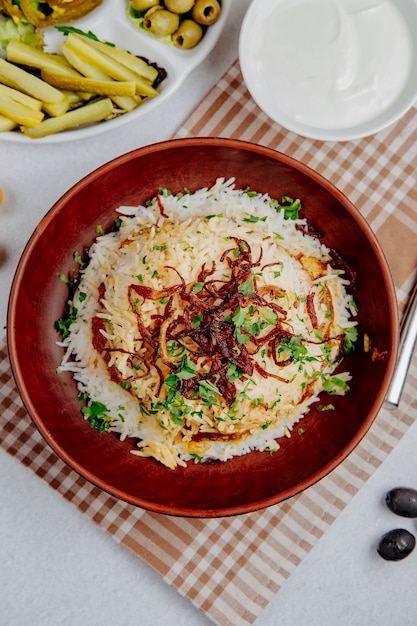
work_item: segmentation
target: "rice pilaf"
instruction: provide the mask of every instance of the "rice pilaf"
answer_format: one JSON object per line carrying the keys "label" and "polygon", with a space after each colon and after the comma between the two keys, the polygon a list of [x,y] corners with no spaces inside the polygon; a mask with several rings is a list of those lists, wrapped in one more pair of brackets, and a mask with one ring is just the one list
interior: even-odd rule
{"label": "rice pilaf", "polygon": [[[191,460],[226,460],[253,450],[276,451],[279,447],[276,439],[287,435],[323,392],[342,395],[348,390],[349,372],[333,373],[356,338],[356,308],[343,270],[332,267],[331,253],[309,229],[306,220],[298,216],[299,201],[286,197],[278,202],[267,195],[235,189],[234,179],[218,179],[212,188],[174,195],[165,190],[143,207],[119,207],[120,229],[99,236],[90,248],[88,265],[80,271],[80,278],[71,303],[76,314],[62,343],[66,351],[59,370],[71,371],[86,402],[83,412],[93,426],[138,439],[137,455],[152,457],[172,469]],[[331,402],[321,407],[331,409]]]}

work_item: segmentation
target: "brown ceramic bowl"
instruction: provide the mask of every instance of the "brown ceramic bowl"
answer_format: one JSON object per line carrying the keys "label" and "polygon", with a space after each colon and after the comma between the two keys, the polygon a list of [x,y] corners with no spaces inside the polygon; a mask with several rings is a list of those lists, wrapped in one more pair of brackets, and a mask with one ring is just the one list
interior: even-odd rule
{"label": "brown ceramic bowl", "polygon": [[[251,512],[277,503],[302,491],[324,477],[348,456],[366,434],[383,403],[395,365],[398,342],[398,319],[395,293],[388,267],[376,238],[365,220],[347,198],[328,181],[304,165],[278,152],[252,144],[228,139],[197,138],[170,141],[138,149],[117,158],[88,175],[67,192],[43,218],[24,251],[12,287],[8,315],[8,341],[13,370],[22,399],[32,419],[48,444],[65,462],[86,479],[117,498],[155,512],[190,517],[217,517]],[[176,192],[186,187],[192,190],[211,185],[219,177],[236,177],[237,186],[267,192],[273,197],[288,195],[302,199],[303,213],[322,235],[323,242],[351,263],[357,273],[356,300],[359,306],[359,334],[369,334],[379,357],[359,348],[345,359],[344,366],[352,373],[351,389],[346,396],[330,398],[337,410],[318,413],[313,409],[303,420],[304,435],[283,440],[280,450],[274,454],[254,452],[223,463],[193,464],[172,471],[152,459],[140,458],[130,454],[134,441],[120,442],[116,435],[94,431],[81,417],[75,384],[69,373],[56,375],[63,351],[55,344],[60,338],[55,329],[56,320],[62,316],[68,293],[66,285],[58,278],[59,273],[69,274],[75,266],[72,253],[93,242],[96,226],[110,227],[116,217],[115,210],[118,206],[142,203],[164,187]]]}

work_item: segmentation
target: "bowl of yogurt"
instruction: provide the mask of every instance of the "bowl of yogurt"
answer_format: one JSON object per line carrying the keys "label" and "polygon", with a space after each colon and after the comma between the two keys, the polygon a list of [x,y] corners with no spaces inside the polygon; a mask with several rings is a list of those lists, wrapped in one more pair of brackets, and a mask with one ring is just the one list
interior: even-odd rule
{"label": "bowl of yogurt", "polygon": [[244,18],[239,39],[239,58],[242,74],[250,94],[259,107],[272,119],[287,129],[306,137],[326,141],[345,141],[371,135],[391,125],[409,110],[417,101],[417,3],[412,0],[302,0],[253,0]]}

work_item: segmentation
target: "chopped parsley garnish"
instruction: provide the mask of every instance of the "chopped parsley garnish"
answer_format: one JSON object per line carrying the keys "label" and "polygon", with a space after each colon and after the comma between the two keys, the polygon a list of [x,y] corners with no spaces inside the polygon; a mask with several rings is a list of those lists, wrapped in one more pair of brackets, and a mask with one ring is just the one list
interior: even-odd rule
{"label": "chopped parsley garnish", "polygon": [[242,222],[255,223],[260,222],[258,221],[264,222],[267,220],[268,216],[259,217],[257,216],[247,214],[247,217],[243,218]]}
{"label": "chopped parsley garnish", "polygon": [[294,200],[288,196],[283,196],[280,203],[276,200],[272,199],[270,203],[273,208],[278,212],[283,211],[285,219],[290,219],[294,220],[298,219],[299,213],[301,209],[301,201],[298,199]]}
{"label": "chopped parsley garnish", "polygon": [[193,287],[192,291],[194,294],[198,293],[203,289],[204,285],[204,283],[202,282],[196,282]]}
{"label": "chopped parsley garnish", "polygon": [[215,395],[220,395],[220,391],[216,385],[210,381],[206,380],[200,380],[198,384],[199,388],[199,394],[202,400],[206,403],[210,405],[217,405],[218,401]]}
{"label": "chopped parsley garnish", "polygon": [[58,330],[64,340],[69,334],[69,327],[76,321],[78,310],[74,305],[72,299],[67,301],[68,312],[67,317],[59,319],[56,324]]}
{"label": "chopped parsley garnish", "polygon": [[124,389],[130,389],[132,387],[132,383],[129,381],[122,381],[118,384]]}
{"label": "chopped parsley garnish", "polygon": [[91,427],[94,428],[100,432],[107,432],[110,430],[111,422],[111,418],[107,413],[108,409],[102,402],[92,401],[90,405],[82,408],[83,415],[87,418],[89,422]]}
{"label": "chopped parsley garnish", "polygon": [[342,379],[336,376],[331,377],[323,381],[323,389],[331,395],[334,395],[344,393],[349,390],[349,385]]}
{"label": "chopped parsley garnish", "polygon": [[74,287],[78,280],[78,276],[74,273],[73,277],[72,279],[61,273],[60,275],[59,273],[59,279],[63,281],[70,289],[73,287]]}
{"label": "chopped parsley garnish", "polygon": [[203,317],[203,315],[201,314],[195,314],[193,317],[193,328],[195,329],[199,327],[202,321]]}
{"label": "chopped parsley garnish", "polygon": [[213,214],[205,216],[205,219],[210,220],[216,218],[222,218],[223,216],[223,214],[221,213],[219,214]]}
{"label": "chopped parsley garnish", "polygon": [[347,354],[355,350],[355,345],[354,345],[358,338],[358,330],[356,326],[354,327],[350,327],[342,329],[344,333],[343,350]]}
{"label": "chopped parsley garnish", "polygon": [[293,361],[298,362],[303,361],[308,353],[308,351],[303,341],[302,335],[295,337],[286,337],[282,338],[280,345],[278,349],[278,355],[285,354],[289,356]]}
{"label": "chopped parsley garnish", "polygon": [[74,252],[73,255],[74,261],[79,265],[80,269],[84,269],[85,268],[87,264],[82,259],[79,253],[78,252]]}
{"label": "chopped parsley garnish", "polygon": [[249,295],[253,293],[254,291],[254,283],[252,275],[251,277],[242,283],[238,288],[238,292],[244,295]]}

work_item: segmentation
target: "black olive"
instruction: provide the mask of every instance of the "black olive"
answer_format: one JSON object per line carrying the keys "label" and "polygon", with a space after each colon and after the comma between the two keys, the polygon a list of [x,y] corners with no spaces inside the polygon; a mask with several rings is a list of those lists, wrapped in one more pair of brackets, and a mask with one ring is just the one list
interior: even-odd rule
{"label": "black olive", "polygon": [[391,489],[386,495],[385,502],[390,510],[397,515],[409,518],[417,518],[417,490],[411,488],[401,487]]}
{"label": "black olive", "polygon": [[390,561],[397,561],[405,558],[413,551],[416,542],[413,534],[404,529],[393,529],[382,536],[377,548],[377,550],[381,557]]}

